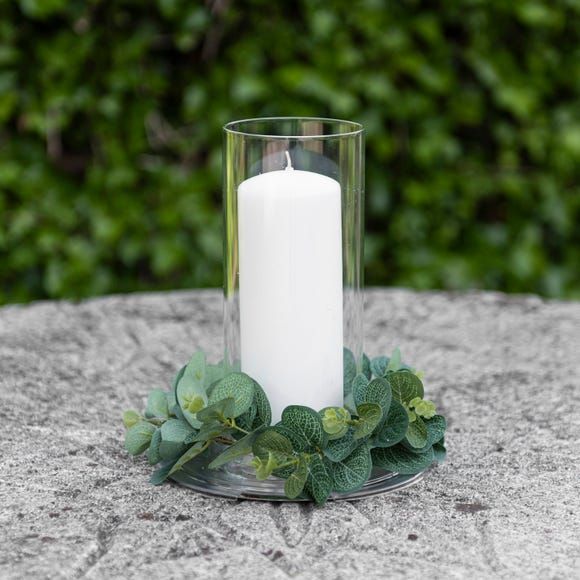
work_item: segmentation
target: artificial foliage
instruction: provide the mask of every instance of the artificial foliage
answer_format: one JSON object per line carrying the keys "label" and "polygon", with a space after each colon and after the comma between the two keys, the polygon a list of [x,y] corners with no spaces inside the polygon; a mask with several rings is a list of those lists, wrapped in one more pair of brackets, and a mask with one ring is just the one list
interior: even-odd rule
{"label": "artificial foliage", "polygon": [[146,454],[150,465],[161,464],[151,477],[152,484],[160,484],[195,458],[203,459],[205,453],[209,469],[219,469],[234,461],[249,455],[258,480],[274,477],[285,479],[284,490],[288,499],[309,498],[319,504],[324,504],[332,492],[347,493],[361,488],[369,478],[373,466],[401,474],[414,474],[445,458],[444,436],[447,422],[431,401],[424,399],[424,389],[419,373],[401,362],[398,349],[391,357],[363,358],[362,370],[358,372],[352,352],[344,350],[344,407],[328,407],[318,411],[298,404],[285,407],[279,422],[273,425],[270,405],[264,389],[248,375],[238,371],[226,371],[223,364],[208,364],[204,352],[197,352],[177,374],[169,391],[151,390],[143,415],[132,410],[124,412],[125,448],[132,455]]}

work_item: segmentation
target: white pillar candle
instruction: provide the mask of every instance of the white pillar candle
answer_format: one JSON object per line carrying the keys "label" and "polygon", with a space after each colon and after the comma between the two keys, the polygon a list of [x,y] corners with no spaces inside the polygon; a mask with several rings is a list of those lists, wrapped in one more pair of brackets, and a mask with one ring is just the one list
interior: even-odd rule
{"label": "white pillar candle", "polygon": [[327,406],[343,406],[343,318],[341,190],[337,181],[321,174],[292,169],[288,153],[288,168],[257,175],[241,183],[238,189],[238,208],[241,369],[261,383],[272,405],[273,423],[278,421],[284,408],[291,404],[307,405],[317,410]]}

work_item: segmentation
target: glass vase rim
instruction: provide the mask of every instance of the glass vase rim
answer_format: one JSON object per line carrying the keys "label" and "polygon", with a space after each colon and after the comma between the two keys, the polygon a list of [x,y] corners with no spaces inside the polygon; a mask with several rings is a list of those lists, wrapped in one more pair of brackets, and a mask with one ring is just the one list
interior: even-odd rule
{"label": "glass vase rim", "polygon": [[[307,140],[325,140],[357,136],[364,134],[365,130],[362,124],[355,121],[334,118],[310,116],[275,116],[271,117],[258,117],[241,119],[228,122],[223,127],[223,131],[228,134],[250,138],[268,140],[294,140],[298,141]],[[338,130],[327,134],[301,135],[280,135],[276,134],[251,132],[252,131],[242,129],[244,125],[252,123],[267,122],[284,122],[286,121],[319,122],[330,124],[343,124],[348,126],[348,129],[342,131]]]}

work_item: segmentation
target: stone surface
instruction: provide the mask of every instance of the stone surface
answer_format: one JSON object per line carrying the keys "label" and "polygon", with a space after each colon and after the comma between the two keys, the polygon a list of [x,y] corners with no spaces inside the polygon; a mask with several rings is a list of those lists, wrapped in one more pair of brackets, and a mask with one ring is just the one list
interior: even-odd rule
{"label": "stone surface", "polygon": [[394,494],[350,503],[334,503],[320,509],[311,505],[240,502],[206,498],[172,484],[152,488],[147,482],[151,469],[142,458],[132,459],[123,451],[120,415],[124,408],[140,408],[149,388],[167,385],[178,366],[199,346],[217,359],[221,349],[221,301],[219,292],[207,291],[110,297],[78,303],[50,302],[0,308],[0,578],[202,578],[319,579],[358,578],[573,578],[580,568],[580,394],[580,304],[488,293],[452,294],[375,289],[366,296],[367,353],[388,353],[397,344],[411,363],[426,371],[427,392],[449,417],[449,462],[435,469],[417,486]]}

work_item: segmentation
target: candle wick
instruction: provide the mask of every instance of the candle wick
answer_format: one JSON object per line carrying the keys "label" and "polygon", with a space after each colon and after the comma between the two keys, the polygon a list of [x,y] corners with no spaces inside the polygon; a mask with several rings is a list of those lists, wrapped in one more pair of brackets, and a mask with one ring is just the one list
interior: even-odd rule
{"label": "candle wick", "polygon": [[288,151],[285,151],[285,155],[287,160],[287,165],[285,169],[287,170],[291,170],[295,169],[293,168],[290,155]]}

